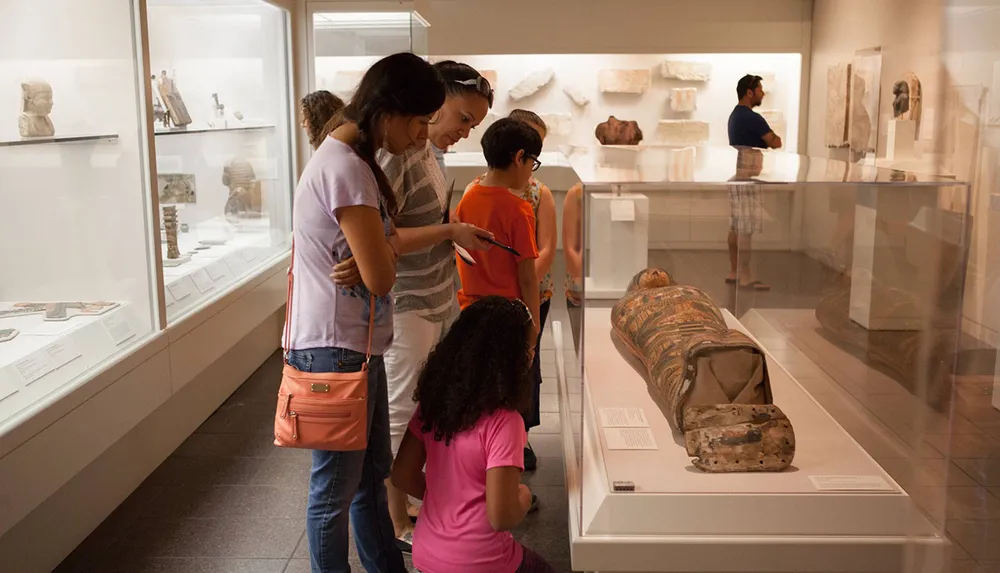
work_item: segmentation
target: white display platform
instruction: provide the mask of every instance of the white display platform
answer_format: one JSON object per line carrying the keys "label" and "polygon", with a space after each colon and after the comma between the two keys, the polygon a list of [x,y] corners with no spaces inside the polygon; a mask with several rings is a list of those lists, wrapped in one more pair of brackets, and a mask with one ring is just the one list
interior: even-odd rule
{"label": "white display platform", "polygon": [[[944,563],[947,543],[886,472],[848,434],[768,353],[768,365],[775,402],[789,417],[796,431],[797,453],[791,469],[778,473],[707,474],[693,468],[683,447],[648,394],[646,382],[619,353],[611,339],[610,309],[588,308],[584,316],[584,422],[579,470],[567,469],[571,505],[571,537],[574,571],[799,571],[904,571],[905,548],[917,549],[917,560],[929,572]],[[599,424],[601,408],[643,408],[658,450],[610,450]],[[811,477],[829,482],[841,480],[882,485],[883,490],[819,490]],[[635,484],[635,493],[611,493],[611,481],[628,480]],[[725,312],[728,324],[746,332],[733,316]]]}
{"label": "white display platform", "polygon": [[646,195],[630,193],[595,193],[590,195],[589,206],[590,210],[589,239],[590,264],[589,273],[585,280],[584,296],[589,299],[617,299],[623,295],[636,272],[648,266],[650,200]]}
{"label": "white display platform", "polygon": [[[20,332],[14,339],[0,344],[0,427],[8,419],[22,413],[34,403],[62,387],[75,378],[116,354],[125,346],[135,342],[145,333],[144,321],[135,315],[136,309],[127,303],[121,303],[118,307],[96,316],[75,316],[63,321],[46,321],[43,314],[25,315],[0,319],[0,328],[15,328]],[[54,302],[56,301],[0,301],[0,309],[11,309],[15,302]]]}
{"label": "white display platform", "polygon": [[164,268],[165,297],[168,321],[210,297],[220,293],[227,287],[274,256],[286,252],[290,243],[280,241],[271,230],[267,218],[246,221],[240,232],[234,232],[223,245],[206,245],[201,243],[202,238],[215,238],[211,235],[194,231],[178,234],[178,247],[182,254],[192,256],[190,261],[178,266]]}
{"label": "white display platform", "polygon": [[887,139],[886,158],[887,161],[897,161],[914,159],[916,156],[915,150],[916,136],[916,122],[912,120],[891,120],[889,123],[889,131]]}

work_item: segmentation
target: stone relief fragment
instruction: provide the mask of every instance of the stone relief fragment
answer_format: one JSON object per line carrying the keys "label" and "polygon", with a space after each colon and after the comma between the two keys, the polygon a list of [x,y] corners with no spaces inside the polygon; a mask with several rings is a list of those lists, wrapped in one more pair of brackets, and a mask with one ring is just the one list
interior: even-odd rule
{"label": "stone relief fragment", "polygon": [[554,79],[554,72],[551,67],[531,73],[519,82],[509,91],[509,95],[512,100],[517,101],[530,97],[547,85]]}
{"label": "stone relief fragment", "polygon": [[549,113],[539,115],[546,124],[548,134],[558,136],[566,136],[571,134],[573,130],[573,122],[571,113]]}
{"label": "stone relief fragment", "polygon": [[827,79],[825,131],[824,135],[826,147],[838,148],[848,146],[848,115],[850,107],[850,94],[849,85],[851,73],[851,63],[840,63],[828,67]]}
{"label": "stone relief fragment", "polygon": [[708,141],[710,133],[710,127],[707,122],[696,120],[660,120],[658,124],[657,134],[658,142],[671,145],[680,145],[687,146],[704,144]]}
{"label": "stone relief fragment", "polygon": [[21,112],[18,119],[18,129],[21,137],[52,137],[55,133],[54,126],[49,116],[53,106],[53,93],[50,83],[38,80],[21,82],[22,98]]}
{"label": "stone relief fragment", "polygon": [[712,69],[711,64],[702,62],[682,61],[665,61],[661,63],[661,74],[663,78],[690,81],[706,82],[710,80]]}
{"label": "stone relief fragment", "polygon": [[692,112],[696,110],[697,106],[697,88],[673,88],[670,93],[670,106],[672,111],[679,112]]}
{"label": "stone relief fragment", "polygon": [[598,82],[599,90],[604,93],[641,94],[649,90],[651,85],[651,72],[647,69],[634,69],[630,70],[610,69],[604,69],[599,71],[598,76]]}
{"label": "stone relief fragment", "polygon": [[564,94],[572,100],[576,106],[581,108],[585,107],[590,103],[590,99],[580,90],[571,86],[567,86],[563,88]]}

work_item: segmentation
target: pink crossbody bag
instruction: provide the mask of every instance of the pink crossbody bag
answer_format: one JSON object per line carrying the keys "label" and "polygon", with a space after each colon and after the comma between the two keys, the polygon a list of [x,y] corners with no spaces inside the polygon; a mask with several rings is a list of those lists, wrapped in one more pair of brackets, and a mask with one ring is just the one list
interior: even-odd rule
{"label": "pink crossbody bag", "polygon": [[[284,349],[282,378],[278,396],[274,428],[274,445],[283,447],[335,451],[350,451],[363,450],[367,448],[368,388],[368,366],[371,356],[375,311],[375,297],[371,295],[368,343],[365,361],[360,371],[352,373],[315,372],[302,372],[288,363],[288,348]],[[288,273],[288,291],[286,303],[285,346],[290,345],[294,257],[296,252],[292,244],[292,259]]]}

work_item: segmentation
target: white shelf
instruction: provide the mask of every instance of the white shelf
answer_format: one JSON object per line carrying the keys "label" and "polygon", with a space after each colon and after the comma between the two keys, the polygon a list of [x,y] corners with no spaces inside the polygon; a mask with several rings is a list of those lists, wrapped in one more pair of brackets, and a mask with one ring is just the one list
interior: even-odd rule
{"label": "white shelf", "polygon": [[15,147],[37,145],[75,143],[100,142],[112,143],[117,142],[120,137],[116,134],[77,134],[75,135],[57,135],[49,137],[32,137],[7,140],[0,140],[0,147]]}
{"label": "white shelf", "polygon": [[195,126],[191,125],[166,129],[156,129],[154,132],[157,137],[164,136],[205,133],[232,132],[262,131],[275,129],[274,125],[244,125],[228,127]]}
{"label": "white shelf", "polygon": [[[947,543],[906,494],[862,447],[767,353],[774,402],[787,414],[795,429],[797,449],[792,469],[776,473],[707,474],[693,468],[682,444],[682,436],[675,434],[649,395],[644,378],[627,362],[611,340],[610,308],[584,310],[584,421],[579,484],[570,484],[571,504],[580,503],[580,520],[571,535],[575,570],[628,571],[875,571],[902,570],[903,545],[916,544],[929,552],[921,557],[934,562],[943,561]],[[645,411],[659,450],[608,450],[599,425],[600,407],[639,407]],[[817,490],[809,476],[874,476],[889,487],[883,491],[834,492]],[[635,493],[611,493],[611,481],[633,481]],[[741,324],[724,310],[728,325],[745,332]]]}
{"label": "white shelf", "polygon": [[[123,348],[140,340],[145,329],[133,306],[125,302],[101,315],[72,317],[64,321],[46,321],[43,314],[25,315],[0,319],[0,328],[15,328],[20,332],[14,339],[0,344],[0,427],[10,418],[21,413],[32,404],[62,387],[77,377],[115,355]],[[0,309],[10,309],[15,302],[0,302]]]}

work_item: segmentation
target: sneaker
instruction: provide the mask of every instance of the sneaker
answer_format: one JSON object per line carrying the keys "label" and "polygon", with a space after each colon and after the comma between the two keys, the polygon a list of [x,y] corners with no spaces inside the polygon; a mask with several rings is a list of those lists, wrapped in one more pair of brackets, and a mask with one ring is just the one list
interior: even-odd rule
{"label": "sneaker", "polygon": [[531,503],[528,510],[529,514],[534,512],[538,510],[539,506],[539,500],[538,495],[532,494]]}
{"label": "sneaker", "polygon": [[413,531],[407,531],[396,539],[396,546],[404,555],[412,555]]}
{"label": "sneaker", "polygon": [[537,457],[530,445],[524,448],[524,471],[529,472],[537,470]]}

